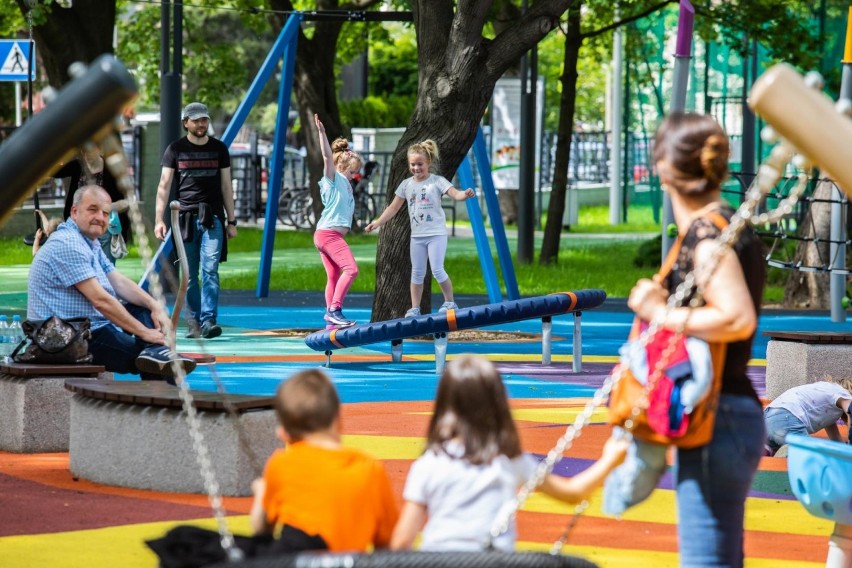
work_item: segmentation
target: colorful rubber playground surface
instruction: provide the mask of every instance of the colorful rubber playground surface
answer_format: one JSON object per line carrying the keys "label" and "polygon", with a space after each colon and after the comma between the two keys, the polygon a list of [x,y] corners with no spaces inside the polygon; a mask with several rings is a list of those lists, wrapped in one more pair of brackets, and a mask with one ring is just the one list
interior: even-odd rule
{"label": "colorful rubber playground surface", "polygon": [[[174,525],[189,522],[214,529],[206,496],[123,489],[71,479],[67,454],[0,454],[0,565],[8,567],[55,566],[122,567],[153,567],[157,559],[143,541],[161,536]],[[571,351],[574,323],[570,314],[553,319],[553,365],[541,366],[540,320],[531,320],[493,327],[486,330],[530,334],[519,338],[449,343],[448,360],[463,352],[479,353],[496,362],[506,381],[525,450],[543,456],[603,382],[628,331],[631,316],[621,301],[608,301],[600,308],[582,313],[582,372],[574,373]],[[437,381],[431,341],[405,341],[402,362],[391,363],[389,342],[334,352],[329,373],[338,387],[343,403],[344,443],[366,450],[384,461],[399,496],[409,465],[420,453]],[[215,390],[217,379],[229,393],[272,394],[278,383],[296,370],[325,365],[325,355],[307,348],[297,330],[317,330],[323,322],[318,294],[278,294],[261,301],[246,293],[223,293],[219,319],[225,331],[222,337],[202,344],[181,339],[180,350],[213,353],[217,358],[216,366],[201,366],[189,378],[192,389]],[[763,458],[747,504],[746,567],[823,566],[833,523],[809,515],[791,493],[784,458]],[[565,552],[588,558],[602,566],[677,567],[676,515],[671,478],[668,473],[651,498],[618,520],[601,514],[599,490],[571,533]],[[518,516],[519,550],[548,550],[569,523],[574,508],[535,495]],[[850,324],[832,324],[826,313],[768,312],[762,317],[750,373],[761,395],[764,389],[766,340],[763,330],[803,330],[850,331]],[[604,409],[598,409],[578,440],[556,467],[558,472],[569,475],[587,466],[596,456],[608,432]],[[248,535],[247,515],[251,498],[225,498],[231,530]],[[346,315],[363,322],[370,320],[370,297],[353,295]],[[0,301],[6,309],[20,308],[21,297],[4,293]],[[460,298],[462,305],[487,300]]]}

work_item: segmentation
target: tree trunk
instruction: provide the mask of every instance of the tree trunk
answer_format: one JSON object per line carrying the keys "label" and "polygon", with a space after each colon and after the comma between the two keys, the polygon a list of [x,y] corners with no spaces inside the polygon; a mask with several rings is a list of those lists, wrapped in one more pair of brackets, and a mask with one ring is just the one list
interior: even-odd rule
{"label": "tree trunk", "polygon": [[[37,54],[46,72],[49,84],[55,88],[59,88],[69,81],[68,69],[71,64],[77,62],[89,63],[104,53],[112,53],[113,31],[115,25],[116,9],[115,2],[99,0],[75,0],[70,8],[63,8],[54,2],[50,6],[50,12],[47,18],[33,27],[33,37],[37,47]],[[27,0],[16,0],[25,20],[29,9]]]}
{"label": "tree trunk", "polygon": [[579,52],[583,40],[580,30],[581,1],[577,1],[568,11],[567,34],[565,40],[563,71],[561,78],[562,88],[553,179],[546,223],[543,238],[539,262],[544,265],[557,262],[568,181],[568,171],[572,141],[578,73],[577,68]]}
{"label": "tree trunk", "polygon": [[[407,129],[401,138],[392,161],[385,203],[389,202],[396,187],[408,175],[406,153],[407,146],[428,138],[437,142],[441,158],[437,172],[450,180],[471,146],[497,80],[527,51],[557,25],[561,14],[571,5],[571,0],[542,0],[533,4],[522,17],[492,39],[483,38],[483,30],[492,3],[486,0],[453,1],[449,0],[414,0],[412,4],[417,35],[419,69],[417,102]],[[373,304],[372,319],[378,321],[400,317],[409,306],[410,269],[409,246],[410,232],[408,216],[401,212],[381,229],[376,264],[376,291]],[[422,309],[431,307],[430,294],[424,292]],[[431,280],[424,283],[424,290],[431,289]]]}
{"label": "tree trunk", "polygon": [[[830,231],[830,202],[811,202],[809,211],[799,231],[799,236],[817,240],[803,240],[798,243],[793,261],[805,267],[828,265],[830,261],[829,245]],[[783,306],[789,308],[829,309],[830,305],[829,290],[829,274],[825,272],[816,272],[793,270],[785,286]],[[814,191],[814,199],[832,199],[833,182],[822,181],[818,183]]]}

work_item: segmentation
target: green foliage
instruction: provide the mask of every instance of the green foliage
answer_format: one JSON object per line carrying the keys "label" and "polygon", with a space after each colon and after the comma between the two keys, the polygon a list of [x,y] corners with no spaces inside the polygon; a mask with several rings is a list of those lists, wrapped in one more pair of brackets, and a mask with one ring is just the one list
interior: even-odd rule
{"label": "green foliage", "polygon": [[633,265],[640,268],[655,268],[659,266],[661,261],[662,245],[662,235],[658,235],[643,242],[639,247],[633,260]]}
{"label": "green foliage", "polygon": [[[204,6],[184,4],[183,32],[183,78],[185,99],[205,100],[209,107],[233,112],[256,74],[275,38],[269,26],[261,14],[252,12],[250,8],[265,8],[265,0],[230,0],[217,3],[215,8]],[[159,105],[160,75],[160,5],[143,5],[122,0],[127,9],[119,21],[117,55],[136,76],[140,91],[138,107],[151,107]],[[266,88],[261,96],[260,105],[275,100],[277,89]]]}
{"label": "green foliage", "polygon": [[339,106],[341,121],[347,130],[353,127],[398,127],[407,125],[415,103],[415,97],[411,95],[404,96],[396,95],[389,95],[384,97],[372,96],[361,99],[341,102]]}
{"label": "green foliage", "polygon": [[376,33],[371,33],[371,41],[369,55],[370,66],[368,79],[371,93],[378,96],[392,95],[409,96],[413,97],[417,91],[418,72],[416,36],[413,25],[395,22],[390,22],[381,27],[385,41],[377,41]]}

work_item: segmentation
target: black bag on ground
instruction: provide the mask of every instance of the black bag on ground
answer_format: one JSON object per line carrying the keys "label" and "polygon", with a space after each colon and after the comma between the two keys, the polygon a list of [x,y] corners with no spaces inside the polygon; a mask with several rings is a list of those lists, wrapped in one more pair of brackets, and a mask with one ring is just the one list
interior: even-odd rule
{"label": "black bag on ground", "polygon": [[45,320],[27,320],[22,323],[22,329],[26,338],[15,350],[12,354],[12,359],[17,362],[24,363],[49,364],[73,364],[88,363],[92,362],[92,356],[88,351],[88,341],[91,336],[89,318],[72,318],[67,320],[54,316]]}

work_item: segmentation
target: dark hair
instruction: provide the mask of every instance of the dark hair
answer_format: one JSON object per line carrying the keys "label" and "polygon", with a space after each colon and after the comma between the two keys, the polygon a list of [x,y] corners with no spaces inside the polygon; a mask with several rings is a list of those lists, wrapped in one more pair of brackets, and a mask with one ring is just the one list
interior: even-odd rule
{"label": "dark hair", "polygon": [[308,434],[329,428],[339,416],[340,401],[334,385],[326,374],[318,370],[306,370],[293,375],[278,386],[275,402],[275,407],[279,421],[286,432],[295,442]]}
{"label": "dark hair", "polygon": [[505,388],[500,375],[492,363],[481,357],[473,355],[462,355],[447,365],[439,384],[432,416],[430,421],[427,440],[427,448],[439,453],[448,453],[444,444],[457,437],[464,446],[464,459],[475,465],[490,463],[496,457],[503,454],[513,459],[522,453],[518,433],[510,412]]}
{"label": "dark hair", "polygon": [[665,118],[657,130],[654,141],[653,158],[660,176],[681,193],[698,193],[718,189],[728,176],[729,140],[721,126],[710,116],[694,113],[674,112]]}

